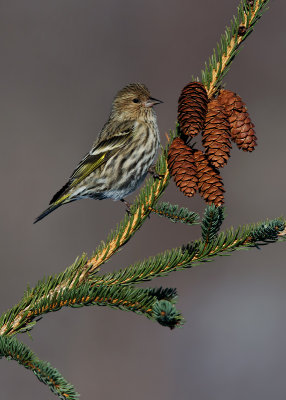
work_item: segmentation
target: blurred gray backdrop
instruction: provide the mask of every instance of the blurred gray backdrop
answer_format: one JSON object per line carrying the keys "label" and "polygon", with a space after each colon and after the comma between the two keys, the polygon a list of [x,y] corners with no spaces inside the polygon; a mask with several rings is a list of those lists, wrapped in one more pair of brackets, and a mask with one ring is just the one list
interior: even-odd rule
{"label": "blurred gray backdrop", "polygon": [[[157,110],[162,142],[165,143],[165,132],[174,127],[178,94],[193,74],[197,75],[235,11],[239,0],[179,0],[175,1],[93,0],[1,0],[0,5],[1,191],[1,313],[17,303],[28,284],[33,285],[41,278],[61,271],[84,251],[90,254],[124,215],[124,205],[110,201],[83,200],[61,208],[36,225],[32,221],[47,205],[52,195],[63,185],[77,163],[88,150],[108,116],[112,99],[118,89],[130,82],[144,82],[155,97],[165,101]],[[82,399],[238,400],[243,398],[253,400],[286,399],[285,366],[286,292],[285,247],[283,243],[230,255],[150,283],[178,288],[178,307],[187,319],[184,328],[171,331],[134,314],[97,307],[75,310],[66,309],[45,316],[32,332],[33,340],[20,336],[39,356],[58,368],[82,395]],[[222,172],[226,191],[226,227],[275,217],[285,213],[285,89],[285,32],[286,2],[271,0],[270,7],[241,51],[225,80],[226,87],[239,93],[247,104],[256,128],[259,146],[252,155],[234,149],[229,163]],[[198,237],[199,229],[171,223],[154,215],[118,255],[103,267],[103,271],[111,271]],[[0,364],[1,400],[52,399],[53,395],[28,371],[11,361],[2,360]],[[172,183],[162,198],[202,213],[205,205],[199,196],[192,199],[185,198]]]}

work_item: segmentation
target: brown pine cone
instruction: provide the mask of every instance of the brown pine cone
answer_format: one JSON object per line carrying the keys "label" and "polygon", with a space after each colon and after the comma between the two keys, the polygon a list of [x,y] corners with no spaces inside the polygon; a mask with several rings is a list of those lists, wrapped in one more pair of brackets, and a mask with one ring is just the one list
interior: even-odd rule
{"label": "brown pine cone", "polygon": [[254,125],[251,121],[245,104],[242,100],[240,96],[235,93],[228,90],[221,89],[219,97],[218,95],[218,100],[223,104],[228,115],[230,124],[232,140],[237,144],[239,148],[245,151],[252,152],[257,144],[256,142],[257,138],[256,138],[254,129]]}
{"label": "brown pine cone", "polygon": [[198,150],[194,150],[194,156],[195,164],[197,169],[198,185],[198,189],[201,195],[208,204],[214,203],[217,206],[221,206],[224,202],[224,191],[222,179],[217,169],[216,169],[210,165],[206,156],[202,151]]}
{"label": "brown pine cone", "polygon": [[179,98],[178,113],[178,120],[181,130],[184,135],[193,137],[199,133],[203,128],[205,120],[207,109],[208,97],[204,85],[198,82],[192,82],[184,87]]}
{"label": "brown pine cone", "polygon": [[188,146],[184,142],[181,138],[175,138],[171,145],[169,149],[168,156],[168,165],[171,176],[172,175],[177,186],[186,196],[191,197],[194,195],[197,189],[197,185],[198,179],[196,175],[196,170],[193,155],[194,151]]}
{"label": "brown pine cone", "polygon": [[214,167],[219,168],[223,167],[227,162],[230,155],[231,144],[230,137],[230,124],[226,113],[223,106],[221,104],[217,99],[213,99],[208,105],[208,109],[206,117],[205,126],[202,136],[202,143],[206,149],[205,153],[207,156],[210,162]]}
{"label": "brown pine cone", "polygon": [[235,141],[239,148],[245,151],[252,152],[257,144],[257,138],[255,135],[254,126],[245,107],[244,106],[241,112],[234,111],[229,118],[230,123],[231,127],[231,135],[234,141]]}

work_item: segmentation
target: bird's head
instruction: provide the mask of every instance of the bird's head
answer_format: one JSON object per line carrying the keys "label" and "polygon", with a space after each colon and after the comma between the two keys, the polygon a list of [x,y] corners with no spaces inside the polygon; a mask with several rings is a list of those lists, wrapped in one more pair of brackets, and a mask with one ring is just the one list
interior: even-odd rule
{"label": "bird's head", "polygon": [[155,99],[151,96],[149,91],[144,84],[135,83],[128,85],[119,91],[114,99],[112,107],[112,117],[117,119],[124,120],[145,119],[153,115],[153,109],[152,109],[154,105],[162,103],[162,101]]}

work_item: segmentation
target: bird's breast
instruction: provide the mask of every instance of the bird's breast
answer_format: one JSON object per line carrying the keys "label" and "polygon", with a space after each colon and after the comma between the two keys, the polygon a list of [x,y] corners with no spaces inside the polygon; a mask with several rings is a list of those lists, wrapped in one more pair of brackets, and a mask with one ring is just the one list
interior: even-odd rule
{"label": "bird's breast", "polygon": [[135,190],[142,182],[146,176],[149,168],[154,162],[159,145],[159,133],[157,127],[152,124],[138,124],[134,133],[133,139],[126,148],[122,149],[118,154],[114,155],[113,159],[108,162],[105,169],[112,169],[112,174],[108,174],[110,177],[106,190],[110,189],[108,196],[116,200],[124,197]]}

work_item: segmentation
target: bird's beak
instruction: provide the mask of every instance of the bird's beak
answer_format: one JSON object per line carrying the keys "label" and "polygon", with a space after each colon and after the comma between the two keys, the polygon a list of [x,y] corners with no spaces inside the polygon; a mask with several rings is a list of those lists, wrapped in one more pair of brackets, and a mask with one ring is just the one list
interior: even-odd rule
{"label": "bird's beak", "polygon": [[145,105],[144,103],[145,107],[151,107],[158,104],[162,104],[163,102],[163,101],[155,99],[155,98],[150,97],[145,103]]}

